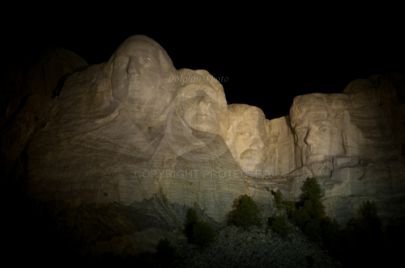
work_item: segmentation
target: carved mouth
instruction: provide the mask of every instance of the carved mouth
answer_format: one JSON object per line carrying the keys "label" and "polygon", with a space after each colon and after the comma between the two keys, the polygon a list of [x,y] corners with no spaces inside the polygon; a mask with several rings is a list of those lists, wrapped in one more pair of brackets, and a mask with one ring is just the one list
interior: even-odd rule
{"label": "carved mouth", "polygon": [[307,153],[307,164],[309,164],[311,163],[324,161],[327,157],[325,154],[318,153],[311,151],[310,150],[308,155]]}
{"label": "carved mouth", "polygon": [[204,121],[204,122],[208,121],[210,122],[214,122],[215,119],[213,115],[203,114],[196,114],[195,118],[197,122],[199,122]]}
{"label": "carved mouth", "polygon": [[[262,151],[261,150],[253,149],[248,149],[244,151],[243,151],[240,156],[240,159],[245,160],[245,159],[249,159],[249,162],[255,162],[259,163],[261,160],[262,155]],[[252,160],[255,159],[256,161]]]}

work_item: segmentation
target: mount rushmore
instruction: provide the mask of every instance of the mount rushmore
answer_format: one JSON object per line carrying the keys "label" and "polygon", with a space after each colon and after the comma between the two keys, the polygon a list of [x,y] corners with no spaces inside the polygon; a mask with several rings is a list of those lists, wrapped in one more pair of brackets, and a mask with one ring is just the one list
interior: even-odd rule
{"label": "mount rushmore", "polygon": [[[74,206],[86,204],[119,204],[132,207],[147,224],[141,230],[175,225],[183,220],[185,207],[198,207],[213,221],[222,222],[232,207],[233,201],[242,194],[247,194],[264,206],[271,206],[273,201],[271,191],[279,189],[288,199],[294,200],[299,197],[301,185],[307,177],[316,177],[324,192],[323,202],[329,215],[341,221],[348,220],[363,201],[371,200],[376,203],[382,218],[403,218],[405,210],[405,132],[404,79],[398,75],[387,76],[379,75],[353,81],[339,94],[314,93],[295,97],[288,116],[268,120],[260,108],[244,104],[228,104],[221,84],[206,70],[176,69],[166,51],[153,40],[145,36],[132,36],[123,43],[106,63],[88,66],[78,56],[66,51],[60,51],[41,65],[53,71],[58,79],[40,81],[30,88],[30,96],[14,121],[6,130],[2,138],[2,158],[9,163],[21,162],[23,154],[25,183],[30,195],[46,202],[64,202]],[[60,77],[66,77],[62,87],[55,91]]]}

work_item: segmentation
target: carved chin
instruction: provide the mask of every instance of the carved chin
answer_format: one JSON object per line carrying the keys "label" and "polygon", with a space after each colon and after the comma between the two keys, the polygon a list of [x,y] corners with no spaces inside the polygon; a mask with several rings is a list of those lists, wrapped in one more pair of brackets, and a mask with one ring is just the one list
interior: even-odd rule
{"label": "carved chin", "polygon": [[195,124],[190,127],[193,129],[199,131],[207,132],[212,133],[218,133],[218,128],[217,126],[212,124],[205,124],[199,123],[201,124]]}
{"label": "carved chin", "polygon": [[240,155],[240,159],[241,165],[245,172],[246,171],[255,171],[260,163],[262,162],[262,157],[263,155],[261,151],[259,150],[257,150],[249,149],[245,151]]}
{"label": "carved chin", "polygon": [[328,160],[333,156],[341,155],[344,154],[344,150],[339,148],[329,148],[329,150],[325,150],[324,148],[320,148],[316,147],[318,148],[307,148],[304,155],[306,160],[306,163],[309,164],[316,162],[321,162],[327,160]]}
{"label": "carved chin", "polygon": [[212,117],[205,115],[201,115],[197,117],[196,117],[190,122],[189,126],[195,130],[208,132],[213,133],[217,133],[219,129],[219,127],[217,123],[212,118]]}
{"label": "carved chin", "polygon": [[242,167],[243,172],[250,176],[256,177],[259,176],[259,177],[261,176],[260,172],[262,171],[260,167],[260,161],[243,161],[240,163],[241,169]]}

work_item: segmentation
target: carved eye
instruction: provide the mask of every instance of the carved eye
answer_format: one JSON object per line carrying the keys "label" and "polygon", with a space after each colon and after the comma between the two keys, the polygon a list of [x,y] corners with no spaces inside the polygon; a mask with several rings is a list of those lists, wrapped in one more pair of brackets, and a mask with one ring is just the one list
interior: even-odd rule
{"label": "carved eye", "polygon": [[149,57],[141,57],[140,59],[140,63],[143,65],[148,66],[152,63],[152,59]]}
{"label": "carved eye", "polygon": [[326,133],[328,130],[329,129],[325,126],[322,126],[320,129],[320,130],[322,133]]}
{"label": "carved eye", "polygon": [[237,135],[241,137],[243,137],[247,135],[247,134],[248,133],[239,131],[238,133],[237,131]]}

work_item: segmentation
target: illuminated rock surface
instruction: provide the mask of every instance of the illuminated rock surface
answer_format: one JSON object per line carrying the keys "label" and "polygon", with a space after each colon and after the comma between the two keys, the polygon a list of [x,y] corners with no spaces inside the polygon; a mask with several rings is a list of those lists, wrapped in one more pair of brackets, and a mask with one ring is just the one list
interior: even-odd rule
{"label": "illuminated rock surface", "polygon": [[[342,94],[312,94],[296,97],[291,108],[291,124],[296,137],[296,157],[303,169],[307,169],[310,175],[319,178],[325,189],[324,202],[329,214],[341,220],[347,220],[363,201],[370,200],[375,200],[382,217],[392,215],[403,217],[404,208],[403,204],[405,189],[405,177],[404,160],[401,154],[401,138],[404,132],[401,128],[401,120],[396,94],[396,89],[390,81],[380,75],[369,79],[355,80],[348,85]],[[293,195],[298,196],[297,192]]]}
{"label": "illuminated rock surface", "polygon": [[262,111],[258,108],[253,106],[237,104],[233,104],[228,107],[230,123],[225,139],[235,160],[240,164],[244,172],[253,176],[259,176],[262,174],[254,174],[257,172],[263,170],[263,165],[265,158],[266,148],[268,136],[265,117]]}
{"label": "illuminated rock surface", "polygon": [[[382,217],[403,217],[405,209],[404,126],[404,95],[403,78],[378,76],[354,81],[340,94],[311,94],[295,97],[289,116],[268,120],[259,108],[242,104],[227,105],[222,85],[205,70],[176,70],[164,49],[154,41],[144,36],[135,36],[128,39],[121,45],[107,63],[91,66],[68,77],[61,88],[51,94],[58,82],[45,80],[35,91],[41,99],[41,107],[32,106],[37,102],[29,101],[17,115],[17,119],[2,138],[2,157],[11,162],[16,161],[24,149],[24,164],[29,192],[36,198],[50,203],[60,201],[70,207],[97,206],[111,209],[112,205],[136,214],[137,233],[129,234],[125,232],[116,234],[133,246],[138,244],[134,241],[148,237],[149,245],[135,250],[151,249],[160,236],[147,235],[182,225],[187,207],[197,207],[212,221],[222,222],[231,209],[233,201],[242,194],[250,194],[260,205],[272,203],[270,190],[279,189],[290,199],[298,198],[303,181],[308,177],[316,176],[325,192],[324,203],[329,214],[342,221],[350,217],[363,200],[375,200]],[[57,74],[59,78],[85,65],[78,59]],[[36,114],[42,123],[34,124]],[[30,131],[17,131],[23,127]],[[107,216],[100,221],[110,221]]]}

